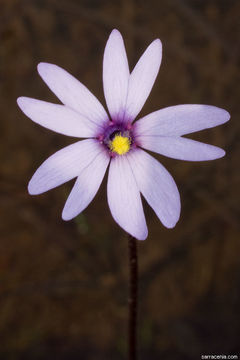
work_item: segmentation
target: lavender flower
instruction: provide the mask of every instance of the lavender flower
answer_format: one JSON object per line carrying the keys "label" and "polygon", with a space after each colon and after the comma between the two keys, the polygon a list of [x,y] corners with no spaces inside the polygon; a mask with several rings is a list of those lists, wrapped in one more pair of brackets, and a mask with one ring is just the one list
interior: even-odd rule
{"label": "lavender flower", "polygon": [[171,158],[192,161],[202,161],[220,158],[226,153],[217,147],[182,137],[184,135],[225,123],[230,117],[227,111],[213,106],[203,105],[183,105],[173,106],[156,111],[133,123],[149,95],[159,70],[162,54],[162,47],[159,39],[152,42],[140,58],[133,71],[129,72],[128,62],[123,40],[121,35],[117,30],[113,30],[106,44],[103,62],[103,83],[105,97],[110,117],[96,98],[85,86],[64,70],[55,65],[44,63],[38,64],[38,73],[64,105],[56,104],[25,97],[18,98],[17,102],[22,111],[35,122],[49,129],[62,134],[79,138],[86,138],[62,149],[51,156],[38,168],[29,183],[28,190],[31,195],[40,194],[58,186],[76,177],[77,179],[63,209],[62,216],[63,220],[70,220],[83,211],[96,195],[109,164],[107,191],[108,202],[113,218],[125,231],[140,240],[146,239],[148,232],[140,196],[140,192],[166,228],[173,228],[180,217],[180,196],[173,178],[163,166],[143,149],[153,151]]}

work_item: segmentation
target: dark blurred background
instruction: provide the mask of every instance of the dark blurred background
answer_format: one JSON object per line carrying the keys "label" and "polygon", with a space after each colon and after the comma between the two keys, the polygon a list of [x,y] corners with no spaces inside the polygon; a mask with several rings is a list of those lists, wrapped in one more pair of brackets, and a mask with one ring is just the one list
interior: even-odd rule
{"label": "dark blurred background", "polygon": [[128,274],[127,237],[112,219],[106,201],[106,179],[97,196],[87,209],[73,222],[61,221],[61,211],[73,182],[36,197],[28,196],[27,184],[35,169],[52,153],[76,140],[53,133],[31,122],[16,106],[16,98],[20,95],[58,102],[37,74],[36,67],[40,61],[55,63],[67,70],[79,79],[104,103],[101,77],[104,46],[111,30],[116,27],[123,33],[131,69],[148,44],[157,36],[163,41],[163,59],[159,76],[141,115],[171,105],[189,103],[211,104],[227,109],[233,118],[225,125],[195,134],[190,137],[222,147],[227,151],[226,157],[216,161],[196,163],[179,161],[157,156],[174,177],[181,193],[182,205],[181,219],[173,231],[165,229],[149,207],[144,204],[149,230],[149,238],[144,242],[139,242],[140,293],[139,337],[140,359],[192,360],[201,358],[201,354],[239,354],[240,265],[239,180],[239,112],[240,78],[239,74],[240,34],[240,2],[236,0],[169,0],[165,1],[125,0],[120,1],[102,0],[0,0],[0,213],[0,359],[116,360],[126,359]]}

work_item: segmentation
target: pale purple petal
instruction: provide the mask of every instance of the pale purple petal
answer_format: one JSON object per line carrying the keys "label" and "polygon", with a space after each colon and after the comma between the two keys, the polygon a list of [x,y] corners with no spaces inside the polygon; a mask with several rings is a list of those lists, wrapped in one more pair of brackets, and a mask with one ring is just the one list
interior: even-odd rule
{"label": "pale purple petal", "polygon": [[168,107],[154,112],[142,118],[135,123],[135,130],[137,135],[153,135],[176,136],[184,135],[220,125],[226,122],[230,119],[230,114],[225,110],[214,106],[204,105],[187,104],[183,105],[180,105]]}
{"label": "pale purple petal", "polygon": [[74,186],[67,200],[62,213],[62,218],[65,220],[70,220],[76,216],[84,210],[88,206],[95,196],[100,186],[107,168],[110,158],[108,154],[104,150],[94,158],[94,159],[88,166],[81,170],[81,173],[79,174]]}
{"label": "pale purple petal", "polygon": [[123,40],[121,35],[119,31],[115,29],[111,33],[107,42],[105,49],[103,63],[103,80],[104,92],[107,105],[112,119],[117,121],[122,116],[125,108],[128,88],[129,74],[129,70],[127,57]]}
{"label": "pale purple petal", "polygon": [[161,62],[162,54],[162,49],[161,40],[157,39],[151,43],[141,57],[130,75],[128,93],[126,108],[125,121],[133,121],[141,110],[150,93],[158,73]]}
{"label": "pale purple petal", "polygon": [[60,100],[64,104],[80,113],[80,114],[98,124],[102,125],[108,120],[108,116],[106,112],[101,104],[95,96],[79,81],[66,71],[58,66],[53,64],[45,63],[40,63],[38,66],[38,71],[40,75],[45,82],[48,86]]}
{"label": "pale purple petal", "polygon": [[138,188],[141,192],[148,203],[153,209],[165,227],[170,228],[174,227],[179,219],[181,206],[180,201],[180,196],[176,185],[172,177],[169,173],[158,161],[141,149],[130,152],[128,158],[137,183]]}
{"label": "pale purple petal", "polygon": [[144,214],[139,190],[138,190],[135,179],[128,161],[127,156],[118,156],[112,160],[110,165],[107,188],[108,202],[112,215],[115,221],[127,232],[139,240],[145,240],[148,232]]}
{"label": "pale purple petal", "polygon": [[76,177],[97,157],[99,153],[103,151],[102,146],[95,140],[91,139],[87,139],[75,143],[64,148],[54,154],[47,159],[37,170],[30,181],[28,186],[28,190],[30,194],[35,195],[40,194],[56,187]]}
{"label": "pale purple petal", "polygon": [[138,144],[145,149],[155,152],[168,157],[181,160],[194,161],[201,161],[212,160],[220,158],[225,155],[225,151],[218,147],[200,142],[193,140],[181,137],[155,136],[138,136]]}
{"label": "pale purple petal", "polygon": [[47,102],[26,97],[21,97],[17,99],[18,105],[24,113],[28,117],[35,122],[49,129],[62,134],[75,137],[94,137],[98,134],[101,129],[101,127],[97,125],[88,119],[79,114],[79,113],[64,105],[55,104]]}

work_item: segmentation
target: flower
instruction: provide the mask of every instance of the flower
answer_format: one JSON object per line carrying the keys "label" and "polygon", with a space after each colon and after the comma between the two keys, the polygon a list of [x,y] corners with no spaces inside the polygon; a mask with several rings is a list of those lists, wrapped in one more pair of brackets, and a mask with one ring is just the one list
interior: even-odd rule
{"label": "flower", "polygon": [[148,232],[140,194],[141,193],[166,228],[173,228],[179,219],[180,213],[180,196],[173,178],[163,166],[143,149],[153,151],[171,158],[192,161],[213,160],[224,156],[225,151],[217,147],[182,137],[184,135],[225,123],[230,117],[227,111],[213,106],[203,105],[180,105],[168,107],[154,112],[134,122],[149,95],[159,70],[162,54],[161,40],[157,39],[151,43],[140,58],[132,72],[130,73],[124,44],[121,34],[116,29],[111,32],[105,48],[103,63],[103,84],[106,103],[110,116],[92,93],[80,82],[60,67],[43,62],[38,65],[38,73],[63,104],[56,104],[25,97],[18,98],[17,102],[22,111],[35,122],[49,129],[62,134],[79,138],[86,138],[62,149],[51,156],[37,169],[29,183],[28,190],[31,195],[41,194],[74,178],[77,179],[63,209],[62,216],[63,220],[70,220],[83,211],[96,195],[109,164],[107,191],[108,202],[113,218],[125,231],[140,240],[146,239]]}

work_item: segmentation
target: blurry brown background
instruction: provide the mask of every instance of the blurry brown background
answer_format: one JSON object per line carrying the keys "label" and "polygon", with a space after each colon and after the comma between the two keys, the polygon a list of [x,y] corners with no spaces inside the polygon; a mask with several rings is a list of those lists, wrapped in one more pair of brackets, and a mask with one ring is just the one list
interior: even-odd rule
{"label": "blurry brown background", "polygon": [[211,162],[191,163],[158,157],[174,177],[181,193],[182,205],[181,219],[174,230],[165,229],[149,207],[144,204],[149,228],[149,238],[144,242],[139,242],[140,294],[139,338],[141,359],[200,359],[201,354],[239,354],[240,263],[239,184],[239,110],[240,82],[239,69],[240,39],[240,2],[236,0],[171,0],[165,1],[125,0],[119,1],[101,0],[0,0],[0,209],[0,359],[84,359],[89,360],[126,359],[127,315],[127,237],[112,219],[106,203],[106,180],[94,201],[76,220],[67,223],[61,220],[61,211],[73,183],[69,183],[40,196],[32,197],[27,194],[27,183],[36,168],[52,153],[76,140],[53,133],[31,122],[16,106],[16,97],[23,95],[51,101],[58,101],[36,73],[37,62],[44,61],[58,64],[80,79],[104,103],[101,79],[103,50],[111,30],[115,27],[121,31],[124,37],[131,68],[149,43],[158,36],[163,42],[163,62],[154,88],[141,114],[145,114],[166,106],[185,103],[211,104],[227,109],[232,115],[231,121],[223,126],[192,135],[192,137],[224,148],[228,152],[225,158]]}

